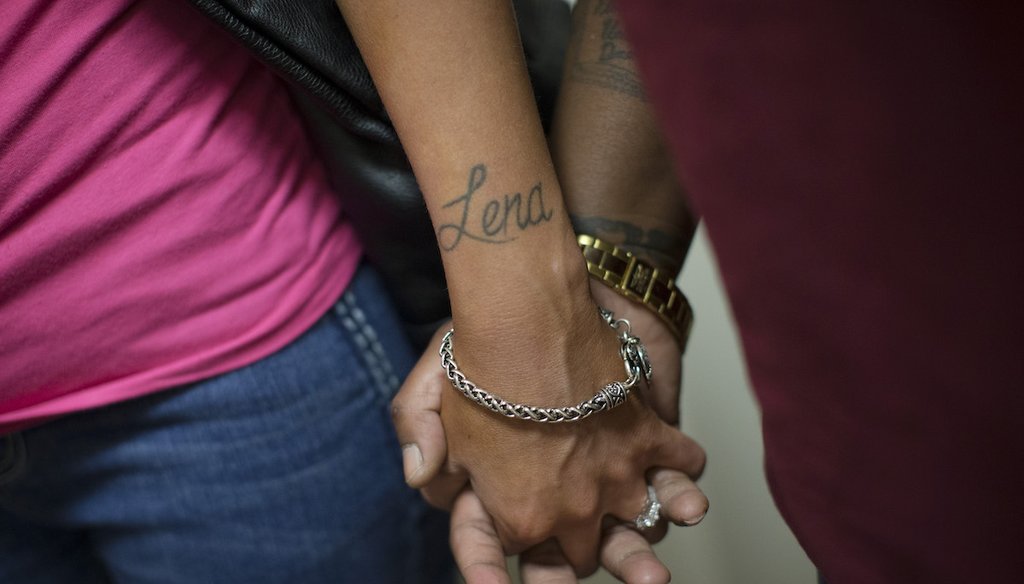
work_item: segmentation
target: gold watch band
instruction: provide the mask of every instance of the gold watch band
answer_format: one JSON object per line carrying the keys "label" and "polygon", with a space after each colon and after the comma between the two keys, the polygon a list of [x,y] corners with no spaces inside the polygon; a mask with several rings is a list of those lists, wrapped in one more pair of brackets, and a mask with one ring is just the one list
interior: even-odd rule
{"label": "gold watch band", "polygon": [[667,325],[677,339],[681,348],[685,349],[693,321],[692,309],[686,297],[675,287],[675,275],[656,268],[627,251],[590,235],[580,234],[577,239],[587,265],[589,273],[620,294],[644,305],[660,317]]}

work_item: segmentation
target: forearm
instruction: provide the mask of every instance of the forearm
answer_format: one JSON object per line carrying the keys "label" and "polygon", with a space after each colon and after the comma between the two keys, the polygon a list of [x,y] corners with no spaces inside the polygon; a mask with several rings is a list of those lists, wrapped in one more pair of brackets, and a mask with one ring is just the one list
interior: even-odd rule
{"label": "forearm", "polygon": [[[512,402],[541,406],[564,406],[577,403],[624,376],[621,339],[599,316],[589,293],[589,279],[575,239],[533,99],[510,5],[496,0],[436,0],[429,2],[338,0],[411,161],[435,227],[449,285],[455,331],[453,351],[460,367],[475,383]],[[682,435],[662,422],[640,395],[593,419],[557,424],[543,424],[496,415],[451,390],[440,392],[440,412],[447,436],[447,458],[453,469],[465,468],[480,499],[495,519],[495,529],[509,553],[552,539],[580,574],[594,569],[602,520],[610,514],[624,519],[634,516],[646,497],[645,472],[662,467],[692,472],[693,448]],[[565,477],[573,479],[572,492],[564,490]]]}
{"label": "forearm", "polygon": [[574,226],[578,232],[590,234],[622,247],[659,267],[677,271],[685,258],[696,224],[670,161],[662,136],[647,101],[627,43],[623,37],[610,0],[580,0],[574,10],[572,35],[552,132],[552,152]]}
{"label": "forearm", "polygon": [[[473,345],[475,354],[488,354],[487,371],[510,371],[529,357],[513,341],[532,329],[534,335],[564,330],[590,306],[586,272],[578,252],[532,94],[510,3],[496,0],[453,0],[425,2],[338,0],[409,157],[435,227],[449,285],[458,348]],[[468,356],[465,369],[487,380],[487,373]],[[504,388],[508,397],[517,397],[520,387]]]}

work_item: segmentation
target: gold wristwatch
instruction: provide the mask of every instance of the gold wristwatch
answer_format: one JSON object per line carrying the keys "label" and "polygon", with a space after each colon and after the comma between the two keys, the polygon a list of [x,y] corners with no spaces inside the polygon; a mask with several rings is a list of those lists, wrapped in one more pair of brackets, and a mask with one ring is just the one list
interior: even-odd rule
{"label": "gold wristwatch", "polygon": [[675,275],[656,268],[625,250],[590,235],[580,234],[577,239],[587,265],[589,273],[620,294],[634,301],[641,303],[660,317],[666,324],[677,339],[681,348],[685,349],[693,321],[692,309],[686,297],[675,286]]}

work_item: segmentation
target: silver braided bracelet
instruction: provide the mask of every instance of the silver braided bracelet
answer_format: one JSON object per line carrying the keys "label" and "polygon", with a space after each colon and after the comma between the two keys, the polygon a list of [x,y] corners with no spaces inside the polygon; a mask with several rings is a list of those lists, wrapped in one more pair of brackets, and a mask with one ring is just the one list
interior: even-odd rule
{"label": "silver braided bracelet", "polygon": [[624,363],[627,377],[626,381],[614,381],[606,385],[591,398],[573,406],[549,408],[511,403],[475,385],[459,370],[452,353],[452,339],[455,329],[450,329],[443,338],[439,351],[442,366],[453,387],[475,403],[503,416],[537,422],[557,423],[579,421],[601,411],[609,410],[625,402],[631,390],[642,376],[649,383],[652,373],[651,364],[645,348],[638,338],[631,334],[629,321],[622,319],[615,319],[613,313],[602,308],[600,312],[602,317],[618,334],[621,345],[620,353]]}

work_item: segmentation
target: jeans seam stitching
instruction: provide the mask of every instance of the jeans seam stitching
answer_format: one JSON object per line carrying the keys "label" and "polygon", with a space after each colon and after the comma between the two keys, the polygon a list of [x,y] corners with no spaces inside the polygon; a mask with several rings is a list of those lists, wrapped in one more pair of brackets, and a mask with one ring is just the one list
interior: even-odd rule
{"label": "jeans seam stitching", "polygon": [[350,290],[344,294],[340,302],[336,304],[334,310],[341,318],[343,325],[354,338],[360,355],[367,366],[371,377],[379,392],[389,397],[398,384],[398,379],[374,329],[369,323],[363,311],[358,307],[355,293]]}

